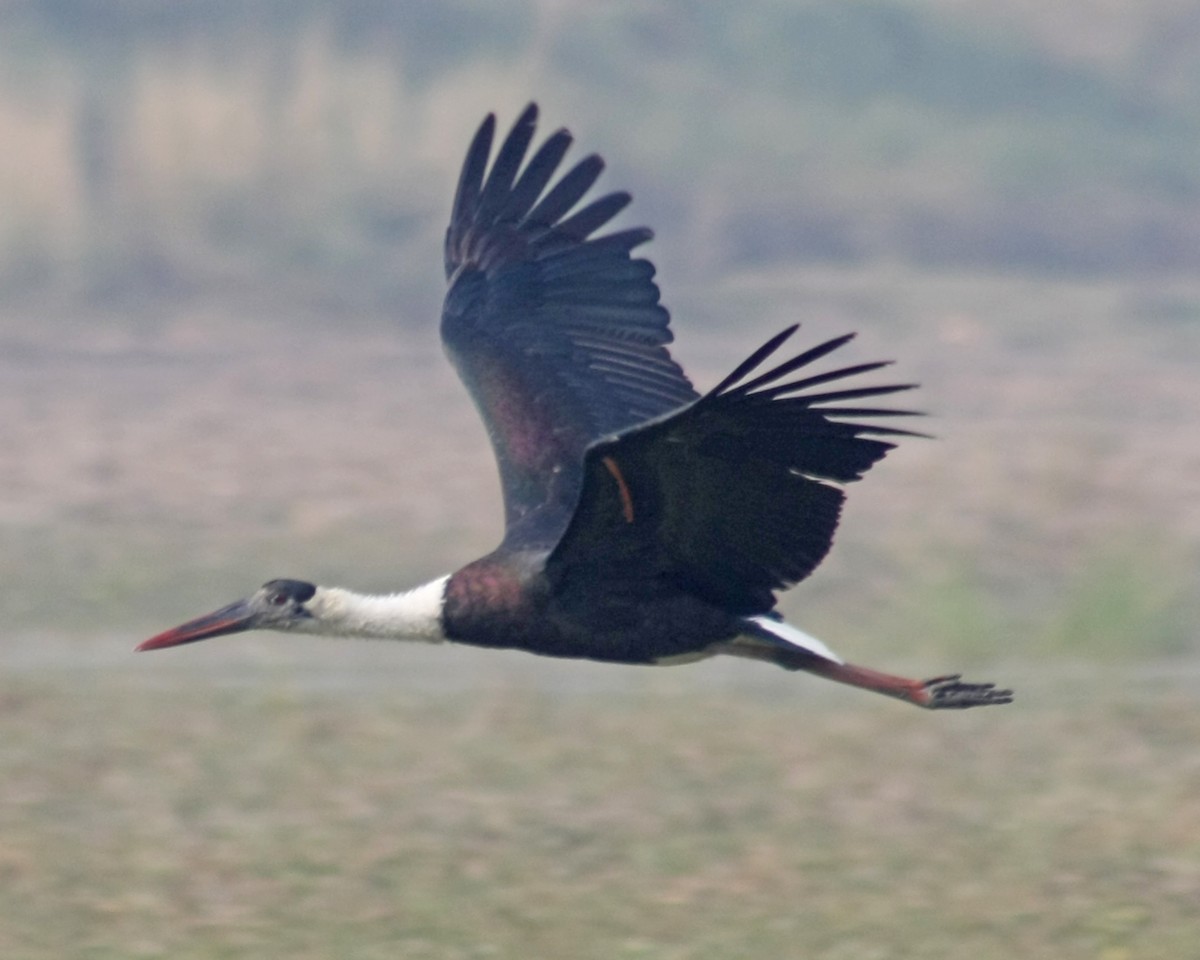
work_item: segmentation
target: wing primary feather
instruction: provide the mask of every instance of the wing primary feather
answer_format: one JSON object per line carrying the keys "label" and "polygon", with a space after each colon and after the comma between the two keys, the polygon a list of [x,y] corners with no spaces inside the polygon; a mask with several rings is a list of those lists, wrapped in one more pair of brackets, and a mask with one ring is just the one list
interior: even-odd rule
{"label": "wing primary feather", "polygon": [[[471,214],[477,204],[482,187],[496,122],[494,114],[488,114],[471,141],[456,190],[452,207],[451,228],[455,238],[449,247],[457,248],[461,239],[461,234],[472,219]],[[454,265],[448,248],[446,271],[448,277],[452,274]]]}
{"label": "wing primary feather", "polygon": [[[802,401],[807,406],[811,406],[844,400],[886,395],[916,389],[918,384],[895,384],[870,387],[854,388],[804,396],[800,398],[794,398]],[[761,397],[762,393],[755,395]]]}
{"label": "wing primary feather", "polygon": [[610,262],[617,256],[628,254],[631,250],[653,238],[653,232],[647,227],[622,230],[590,240],[580,247],[578,240],[561,235],[556,229],[548,233],[536,243],[540,254],[539,264],[544,272],[580,273],[592,270],[594,266]]}
{"label": "wing primary feather", "polygon": [[553,225],[582,198],[595,182],[604,168],[604,162],[598,155],[592,154],[582,160],[560,179],[531,212],[526,219],[533,223],[546,226]]}
{"label": "wing primary feather", "polygon": [[481,192],[474,217],[475,223],[484,224],[492,222],[505,205],[516,178],[519,168],[534,134],[538,113],[536,104],[531,103],[519,117],[504,140]]}
{"label": "wing primary feather", "polygon": [[535,153],[518,179],[507,202],[498,218],[508,222],[517,222],[525,218],[550,180],[572,143],[572,135],[565,129],[560,129],[548,138]]}
{"label": "wing primary feather", "polygon": [[714,397],[721,395],[730,387],[739,381],[752,370],[759,366],[764,360],[774,352],[799,329],[799,324],[793,324],[771,338],[741,363],[725,378],[705,396]]}
{"label": "wing primary feather", "polygon": [[591,203],[558,225],[558,229],[568,236],[581,240],[586,238],[597,229],[607,223],[629,204],[632,198],[628,192],[618,191],[607,195]]}
{"label": "wing primary feather", "polygon": [[[853,424],[856,434],[879,436],[912,437],[927,439],[933,439],[933,435],[921,432],[870,424]],[[894,445],[886,444],[889,448]]]}
{"label": "wing primary feather", "polygon": [[[892,361],[878,361],[845,367],[799,380],[759,390],[753,395],[763,399],[772,399],[801,391],[824,383],[846,378],[890,366]],[[903,385],[904,389],[914,388],[915,384]]]}
{"label": "wing primary feather", "polygon": [[791,373],[796,370],[809,364],[834,351],[855,338],[856,333],[848,333],[818,345],[775,367],[769,371],[737,387],[729,392],[745,394],[754,391]]}
{"label": "wing primary feather", "polygon": [[907,409],[863,407],[840,407],[835,409],[824,409],[820,412],[827,416],[850,417],[923,417],[927,416],[926,412]]}

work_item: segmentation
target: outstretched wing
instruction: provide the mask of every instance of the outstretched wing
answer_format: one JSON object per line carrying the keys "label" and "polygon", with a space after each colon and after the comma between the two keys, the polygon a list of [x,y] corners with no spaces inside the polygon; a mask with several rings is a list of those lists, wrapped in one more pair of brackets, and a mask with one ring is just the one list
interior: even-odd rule
{"label": "outstretched wing", "polygon": [[577,509],[548,562],[548,574],[557,578],[659,577],[739,614],[763,613],[774,606],[774,591],[796,584],[816,568],[830,548],[844,496],[837,484],[857,480],[895,445],[878,437],[914,434],[857,420],[906,415],[912,412],[856,406],[853,401],[909,389],[912,385],[871,386],[827,391],[814,388],[882,367],[883,363],[860,364],[794,380],[788,376],[842,346],[853,334],[827,341],[757,376],[750,376],[797,329],[793,326],[768,342],[709,393],[686,408],[595,443],[586,453],[584,482]]}
{"label": "outstretched wing", "polygon": [[569,214],[603,170],[603,161],[595,154],[582,160],[546,190],[573,138],[563,129],[551,135],[521,169],[536,127],[537,105],[529,105],[512,128],[485,178],[495,125],[494,115],[487,116],[470,145],[460,178],[445,243],[445,262],[449,285],[440,326],[444,345],[484,419],[498,464],[505,501],[508,537],[519,527],[525,539],[557,539],[570,516],[582,482],[584,452],[592,441],[691,402],[697,395],[664,346],[671,341],[668,312],[660,303],[652,263],[631,257],[632,250],[652,237],[648,228],[632,229],[591,237],[631,200],[627,192],[610,193]]}

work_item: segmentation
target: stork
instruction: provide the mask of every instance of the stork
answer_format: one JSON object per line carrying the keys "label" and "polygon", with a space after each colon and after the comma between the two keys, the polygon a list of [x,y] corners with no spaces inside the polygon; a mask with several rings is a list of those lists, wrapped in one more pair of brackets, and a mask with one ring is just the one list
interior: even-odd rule
{"label": "stork", "polygon": [[622,664],[669,664],[727,655],[771,662],[937,710],[1009,703],[1013,694],[990,683],[965,683],[957,673],[918,681],[847,663],[817,639],[783,621],[776,609],[776,592],[798,583],[816,568],[831,547],[847,484],[859,479],[909,431],[878,422],[913,411],[860,405],[862,401],[907,390],[911,384],[863,385],[856,378],[886,364],[864,363],[812,373],[812,366],[847,343],[854,334],[836,337],[780,361],[779,353],[798,327],[789,327],[763,344],[712,389],[700,396],[666,347],[673,340],[651,263],[632,254],[653,235],[643,227],[596,235],[632,198],[616,191],[577,207],[604,169],[600,156],[588,155],[551,184],[573,139],[564,128],[550,135],[526,162],[539,114],[533,103],[521,114],[488,167],[495,130],[495,115],[487,116],[468,146],[443,247],[448,285],[441,322],[442,343],[483,418],[498,467],[505,505],[505,533],[497,549],[456,571],[404,592],[370,595],[293,579],[271,579],[249,597],[156,635],[136,649],[155,650],[248,630],[457,643]]}

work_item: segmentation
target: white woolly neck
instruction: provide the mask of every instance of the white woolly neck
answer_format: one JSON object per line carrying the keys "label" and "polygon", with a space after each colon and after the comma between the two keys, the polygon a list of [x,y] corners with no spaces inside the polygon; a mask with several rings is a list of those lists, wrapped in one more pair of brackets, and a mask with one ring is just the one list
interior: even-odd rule
{"label": "white woolly neck", "polygon": [[304,606],[312,619],[297,622],[294,628],[300,632],[334,636],[440,642],[446,638],[441,624],[447,575],[407,591],[385,595],[360,594],[343,588],[318,587],[315,594]]}

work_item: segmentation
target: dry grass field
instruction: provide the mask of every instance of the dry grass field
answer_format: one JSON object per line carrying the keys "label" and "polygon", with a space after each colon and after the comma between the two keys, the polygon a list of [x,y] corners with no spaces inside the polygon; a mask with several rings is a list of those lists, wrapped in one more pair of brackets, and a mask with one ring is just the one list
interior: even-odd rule
{"label": "dry grass field", "polygon": [[712,663],[669,670],[618,669],[472,650],[308,641],[267,635],[133,657],[136,641],[282,574],[381,589],[444,571],[488,548],[498,531],[499,505],[484,435],[425,322],[400,332],[388,317],[248,316],[229,307],[178,307],[157,317],[53,317],[13,308],[0,324],[0,601],[7,626],[0,644],[0,956],[7,958],[604,958],[1032,958],[1118,960],[1192,956],[1200,939],[1200,702],[1196,695],[1200,437],[1195,323],[1161,319],[1200,302],[1194,287],[1157,282],[1092,285],[999,279],[807,271],[803,278],[759,273],[673,302],[683,359],[702,386],[785,321],[804,318],[808,338],[861,329],[853,358],[898,357],[897,376],[918,381],[936,440],[907,442],[855,489],[831,560],[786,601],[798,621],[858,661],[923,674],[958,666],[1019,689],[1011,708],[938,716],[750,663]]}
{"label": "dry grass field", "polygon": [[1200,927],[1200,751],[1196,674],[1009,668],[1021,696],[1012,709],[946,716],[735,664],[655,671],[558,664],[467,651],[376,648],[348,656],[306,643],[283,653],[264,640],[242,648],[186,651],[172,661],[93,659],[71,669],[7,671],[0,692],[0,918],[0,953],[9,958],[491,958],[859,958],[1107,960],[1193,956]]}

